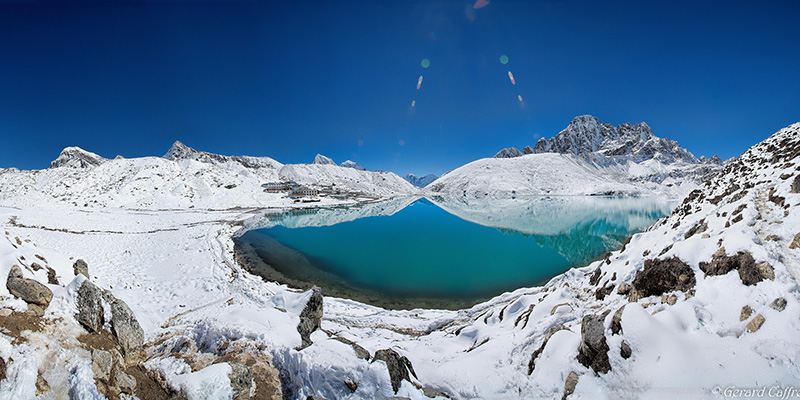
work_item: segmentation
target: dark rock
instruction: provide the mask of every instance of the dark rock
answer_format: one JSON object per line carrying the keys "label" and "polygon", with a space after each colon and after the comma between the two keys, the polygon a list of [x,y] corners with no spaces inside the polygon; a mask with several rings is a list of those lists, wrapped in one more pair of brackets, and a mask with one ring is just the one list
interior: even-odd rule
{"label": "dark rock", "polygon": [[597,300],[603,300],[606,296],[607,295],[611,293],[615,287],[612,283],[607,286],[602,288],[598,288],[595,293],[595,296]]}
{"label": "dark rock", "polygon": [[102,291],[96,286],[88,280],[84,280],[78,291],[77,298],[77,306],[78,312],[75,316],[76,320],[90,332],[97,332],[102,329],[104,312],[102,304]]}
{"label": "dark rock", "polygon": [[394,349],[383,349],[377,351],[374,356],[372,361],[381,360],[386,363],[394,393],[397,393],[400,387],[402,379],[411,382],[409,372],[416,378],[417,378],[416,374],[410,361],[404,356],[400,356]]}
{"label": "dark rock", "polygon": [[54,270],[48,266],[46,268],[47,270],[48,284],[52,284],[57,285],[59,284],[56,274],[55,270]]}
{"label": "dark rock", "polygon": [[33,271],[38,271],[42,269],[43,267],[39,264],[35,262],[32,262],[30,266]]}
{"label": "dark rock", "polygon": [[791,193],[800,193],[800,174],[799,174],[797,175],[796,175],[792,183],[791,188]]}
{"label": "dark rock", "polygon": [[19,266],[15,265],[10,270],[7,281],[7,288],[11,294],[23,300],[28,303],[36,304],[46,308],[52,299],[53,295],[52,291],[45,285],[35,280],[24,278],[21,270]]}
{"label": "dark rock", "polygon": [[609,347],[608,347],[604,333],[605,328],[603,323],[604,315],[594,315],[590,314],[583,317],[581,325],[581,333],[582,339],[577,356],[577,360],[583,365],[592,369],[597,373],[606,373],[610,371],[611,367],[608,356]]}
{"label": "dark rock", "polygon": [[625,306],[623,305],[613,314],[611,324],[611,328],[612,334],[620,334],[622,331],[621,323],[621,319]]}
{"label": "dark rock", "polygon": [[590,285],[595,286],[598,284],[601,276],[601,268],[597,267],[590,278],[590,282],[589,280]]}
{"label": "dark rock", "polygon": [[564,393],[561,400],[565,400],[569,395],[573,394],[578,382],[579,378],[576,372],[571,371],[565,381],[564,388]]}
{"label": "dark rock", "polygon": [[651,259],[645,260],[643,269],[637,272],[635,277],[632,283],[633,289],[629,295],[629,299],[658,295],[677,290],[686,291],[694,287],[696,282],[693,270],[676,256],[668,259]]}
{"label": "dark rock", "polygon": [[233,391],[233,400],[246,400],[250,398],[250,390],[253,378],[250,369],[245,365],[235,362],[230,362],[228,363],[231,368],[231,372],[229,377]]}
{"label": "dark rock", "polygon": [[319,396],[314,395],[310,395],[308,396],[307,396],[306,400],[327,400],[326,398]]}
{"label": "dark rock", "polygon": [[297,327],[297,330],[300,334],[302,342],[298,350],[304,349],[312,344],[310,336],[313,332],[321,327],[321,321],[323,314],[323,297],[321,292],[321,288],[314,286],[312,289],[312,294],[305,306],[300,315],[300,322]]}
{"label": "dark rock", "polygon": [[770,302],[770,307],[780,312],[784,310],[787,304],[787,302],[785,298],[781,297],[775,299],[771,304]]}
{"label": "dark rock", "polygon": [[441,397],[449,399],[451,397],[445,393],[435,389],[428,387],[423,387],[422,389],[423,395],[424,395],[429,398],[434,398]]}
{"label": "dark rock", "polygon": [[6,378],[6,372],[7,368],[5,360],[1,357],[0,358],[0,381],[5,380]]}
{"label": "dark rock", "polygon": [[621,343],[620,350],[620,354],[623,359],[628,359],[632,356],[632,351],[629,345],[623,340]]}
{"label": "dark rock", "polygon": [[706,223],[705,220],[702,220],[696,224],[689,229],[683,237],[687,239],[695,234],[705,232],[708,228]]}
{"label": "dark rock", "polygon": [[138,363],[142,357],[142,348],[144,341],[144,333],[141,327],[132,311],[124,301],[115,298],[111,304],[112,318],[111,323],[112,331],[121,347],[125,360],[125,364],[129,366]]}
{"label": "dark rock", "polygon": [[348,379],[344,381],[345,386],[349,389],[351,393],[356,391],[358,387],[358,384],[355,382],[349,379]]}
{"label": "dark rock", "polygon": [[80,259],[78,259],[73,265],[73,271],[76,277],[79,273],[80,274],[84,275],[88,280],[90,278],[88,272],[88,265],[84,260]]}
{"label": "dark rock", "polygon": [[768,271],[762,271],[756,264],[750,252],[742,251],[733,256],[728,256],[723,246],[715,252],[710,263],[701,262],[698,267],[708,276],[724,275],[734,269],[738,271],[742,283],[746,285],[754,285],[768,277]]}
{"label": "dark rock", "polygon": [[535,368],[535,362],[537,358],[543,351],[548,342],[553,335],[557,332],[561,330],[570,330],[564,325],[559,323],[559,325],[549,328],[546,333],[543,341],[540,347],[532,353],[532,355],[528,365],[528,375],[531,375]]}

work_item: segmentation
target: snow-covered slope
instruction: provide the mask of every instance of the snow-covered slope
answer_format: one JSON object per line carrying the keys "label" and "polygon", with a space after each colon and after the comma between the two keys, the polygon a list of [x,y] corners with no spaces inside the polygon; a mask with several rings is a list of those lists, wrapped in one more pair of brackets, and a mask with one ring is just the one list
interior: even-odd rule
{"label": "snow-covered slope", "polygon": [[574,119],[567,128],[551,139],[540,139],[534,148],[528,146],[522,151],[514,147],[503,149],[491,159],[483,159],[470,163],[444,175],[428,187],[432,192],[468,195],[504,195],[515,194],[526,195],[559,194],[571,195],[584,194],[650,195],[654,194],[671,198],[681,198],[720,168],[722,164],[717,157],[700,161],[674,141],[654,136],[646,123],[622,124],[616,127],[602,123],[594,116],[579,116]]}
{"label": "snow-covered slope", "polygon": [[394,173],[378,171],[363,171],[357,169],[328,164],[288,164],[280,169],[279,176],[282,180],[294,181],[299,184],[321,188],[327,188],[344,192],[353,192],[368,196],[391,197],[398,195],[413,195],[418,193],[419,189],[415,187]]}

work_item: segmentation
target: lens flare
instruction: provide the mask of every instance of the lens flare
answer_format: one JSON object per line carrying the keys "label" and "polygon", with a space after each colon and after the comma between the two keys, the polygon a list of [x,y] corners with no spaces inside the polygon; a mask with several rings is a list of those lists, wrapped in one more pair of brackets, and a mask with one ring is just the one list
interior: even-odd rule
{"label": "lens flare", "polygon": [[425,58],[421,60],[421,66],[424,68],[428,68],[430,66],[430,62],[429,59]]}
{"label": "lens flare", "polygon": [[476,0],[472,7],[475,9],[479,9],[489,5],[489,1],[485,0]]}
{"label": "lens flare", "polygon": [[518,100],[521,102],[523,102],[523,99],[521,95],[518,95]]}
{"label": "lens flare", "polygon": [[411,107],[415,107],[415,100],[412,100],[411,105]]}
{"label": "lens flare", "polygon": [[358,140],[357,143],[358,146],[361,147],[364,145],[364,141],[362,140]]}
{"label": "lens flare", "polygon": [[[418,79],[417,86],[416,84],[416,89],[419,90],[421,86],[423,80],[423,76],[421,74]],[[513,82],[513,77],[512,80]],[[510,75],[510,72],[509,73]]]}
{"label": "lens flare", "polygon": [[[515,79],[511,71],[508,71],[508,76],[510,80],[512,85],[514,85],[516,84]],[[421,79],[420,77],[420,81],[421,83]]]}
{"label": "lens flare", "polygon": [[508,56],[504,54],[505,55],[501,55],[499,59],[500,63],[504,65],[508,63],[509,61],[509,60]]}
{"label": "lens flare", "polygon": [[400,146],[404,146],[405,145],[405,141],[402,139],[400,139],[398,143]]}

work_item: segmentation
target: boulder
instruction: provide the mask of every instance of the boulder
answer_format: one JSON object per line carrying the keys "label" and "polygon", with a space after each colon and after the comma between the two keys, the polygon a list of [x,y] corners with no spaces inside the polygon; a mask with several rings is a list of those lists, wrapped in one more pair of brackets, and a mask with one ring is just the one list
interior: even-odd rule
{"label": "boulder", "polygon": [[102,304],[102,291],[87,279],[83,281],[78,291],[77,298],[77,306],[78,312],[75,316],[76,320],[90,332],[97,332],[102,329],[103,323],[104,310]]}
{"label": "boulder", "polygon": [[733,270],[737,270],[743,284],[748,285],[753,285],[769,277],[769,269],[764,267],[759,268],[756,264],[750,252],[742,251],[733,256],[728,256],[724,247],[722,247],[716,251],[712,257],[711,262],[701,262],[698,267],[708,276],[724,275]]}
{"label": "boulder", "polygon": [[312,294],[305,306],[300,315],[300,322],[297,327],[297,331],[300,333],[301,339],[301,345],[298,350],[304,349],[312,344],[310,336],[313,332],[321,327],[321,321],[323,314],[323,297],[321,292],[321,288],[314,286],[312,289]]}
{"label": "boulder", "polygon": [[73,271],[76,277],[79,273],[80,274],[84,275],[87,279],[91,278],[89,277],[88,268],[88,264],[82,259],[78,259],[73,265]]}
{"label": "boulder", "polygon": [[7,281],[7,288],[11,294],[23,300],[28,303],[39,305],[46,308],[52,299],[53,295],[52,291],[45,285],[35,280],[31,279],[23,278],[22,271],[19,266],[15,265],[10,270]]}
{"label": "boulder", "polygon": [[92,362],[92,369],[95,379],[99,380],[110,381],[113,366],[113,358],[111,352],[100,349],[94,349],[91,354]]}
{"label": "boulder", "polygon": [[623,305],[613,314],[611,324],[611,330],[614,335],[622,333],[621,320],[622,314],[626,305]]}
{"label": "boulder", "polygon": [[343,343],[351,346],[355,353],[357,357],[361,359],[368,360],[371,358],[369,351],[364,348],[356,343],[348,339],[341,337],[337,336],[332,338]]}
{"label": "boulder", "polygon": [[409,372],[416,378],[417,378],[416,374],[410,361],[404,356],[400,356],[394,349],[377,350],[371,362],[378,360],[384,361],[387,366],[391,383],[394,393],[397,393],[400,387],[402,380],[406,380],[411,382]]}
{"label": "boulder", "polygon": [[617,293],[621,295],[628,295],[632,288],[633,287],[629,284],[625,282],[624,282],[619,285],[619,286],[617,290]]}
{"label": "boulder", "polygon": [[632,283],[633,290],[628,294],[629,300],[634,301],[641,297],[655,296],[670,292],[677,290],[682,291],[686,291],[691,289],[695,286],[696,282],[693,270],[686,264],[676,257],[665,259],[651,259],[645,260],[643,269],[637,272]]}
{"label": "boulder", "polygon": [[590,314],[583,317],[581,325],[581,342],[577,356],[577,360],[583,365],[592,369],[597,373],[608,373],[611,369],[608,354],[609,348],[604,333],[605,329],[603,323],[604,319],[604,315],[596,315]]}
{"label": "boulder", "polygon": [[791,193],[800,193],[800,174],[797,174],[792,182],[791,189]]}
{"label": "boulder", "polygon": [[56,274],[55,270],[54,270],[48,266],[46,268],[47,270],[48,284],[52,284],[57,285],[59,284]]}
{"label": "boulder", "polygon": [[787,303],[786,299],[782,297],[778,297],[770,303],[770,307],[780,312],[784,310],[786,307]]}
{"label": "boulder", "polygon": [[124,356],[126,365],[130,366],[139,362],[142,357],[142,348],[144,341],[144,332],[134,315],[132,311],[124,301],[115,298],[111,304],[112,317],[111,324],[112,332],[117,339]]}

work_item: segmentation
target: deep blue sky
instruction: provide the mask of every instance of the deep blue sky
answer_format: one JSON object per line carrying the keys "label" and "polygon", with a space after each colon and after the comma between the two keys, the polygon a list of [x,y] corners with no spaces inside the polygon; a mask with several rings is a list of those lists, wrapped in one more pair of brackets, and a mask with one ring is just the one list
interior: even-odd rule
{"label": "deep blue sky", "polygon": [[[609,123],[646,121],[658,136],[673,138],[696,155],[734,156],[781,128],[800,120],[800,2],[754,1],[496,1],[476,10],[470,1],[346,1],[290,1],[248,2],[180,1],[70,2],[0,2],[0,167],[46,168],[63,147],[77,145],[106,157],[163,155],[175,139],[211,153],[270,156],[284,163],[311,162],[317,152],[341,162],[350,158],[370,169],[439,174],[509,146],[523,147],[559,133],[575,115],[592,114]],[[510,84],[508,70],[513,72],[517,85]],[[424,76],[420,90],[415,89],[420,74]]]}

